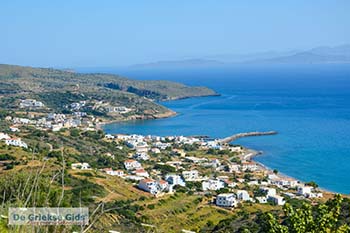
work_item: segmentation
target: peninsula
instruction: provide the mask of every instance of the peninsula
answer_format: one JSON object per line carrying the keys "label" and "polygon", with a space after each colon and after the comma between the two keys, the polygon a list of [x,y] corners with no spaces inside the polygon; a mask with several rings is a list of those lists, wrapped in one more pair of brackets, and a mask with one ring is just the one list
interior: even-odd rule
{"label": "peninsula", "polygon": [[148,81],[134,80],[111,74],[97,73],[90,73],[86,74],[49,68],[38,68],[9,65],[0,65],[0,108],[13,111],[17,110],[21,100],[29,99],[33,99],[44,104],[41,106],[32,106],[30,110],[40,110],[40,112],[47,113],[53,112],[58,113],[69,114],[77,110],[84,112],[92,116],[99,116],[100,121],[113,121],[139,119],[151,119],[167,117],[174,115],[174,112],[159,104],[157,102],[161,101],[172,100],[194,97],[219,95],[214,91],[205,87],[197,87],[187,86],[179,83],[167,81]]}

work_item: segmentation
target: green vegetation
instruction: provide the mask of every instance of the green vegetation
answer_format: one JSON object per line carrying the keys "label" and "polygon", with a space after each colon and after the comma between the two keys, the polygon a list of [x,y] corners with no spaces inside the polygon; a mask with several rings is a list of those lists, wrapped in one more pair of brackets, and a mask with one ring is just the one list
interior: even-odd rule
{"label": "green vegetation", "polygon": [[[164,114],[169,114],[169,111],[164,107],[153,102],[153,100],[164,100],[184,98],[195,96],[200,96],[215,95],[215,92],[205,87],[189,87],[182,84],[166,81],[142,81],[132,80],[115,75],[105,74],[83,74],[53,69],[36,68],[7,65],[0,65],[0,95],[4,95],[0,99],[0,107],[7,109],[16,109],[18,106],[17,98],[33,98],[41,101],[48,107],[53,109],[57,112],[69,113],[65,106],[74,102],[85,100],[95,102],[102,101],[113,106],[123,106],[134,109],[132,114],[136,115],[145,116],[149,118]],[[92,106],[83,110],[89,114],[105,117],[107,112],[104,106]]]}

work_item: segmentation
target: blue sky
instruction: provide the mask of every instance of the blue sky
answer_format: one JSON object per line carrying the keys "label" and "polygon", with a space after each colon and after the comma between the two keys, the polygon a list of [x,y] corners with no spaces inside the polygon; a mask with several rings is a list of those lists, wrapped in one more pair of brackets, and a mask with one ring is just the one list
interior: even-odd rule
{"label": "blue sky", "polygon": [[274,50],[306,49],[323,45],[338,45],[350,42],[350,1],[346,0],[263,0],[244,0],[240,1],[224,0],[178,0],[174,1],[160,0],[132,0],[128,1],[108,0],[91,1],[87,0],[49,0],[37,1],[1,0],[0,5],[0,63],[50,67],[81,67],[114,66],[142,63],[160,60],[168,60],[219,54],[242,53],[249,53]]}

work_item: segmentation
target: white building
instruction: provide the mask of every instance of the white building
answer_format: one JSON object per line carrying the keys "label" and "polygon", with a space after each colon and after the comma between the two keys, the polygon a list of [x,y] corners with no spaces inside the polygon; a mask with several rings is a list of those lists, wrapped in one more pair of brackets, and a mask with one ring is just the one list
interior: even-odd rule
{"label": "white building", "polygon": [[136,153],[133,157],[138,160],[143,160],[145,161],[150,159],[149,155],[147,153],[143,152],[139,153]]}
{"label": "white building", "polygon": [[247,170],[252,171],[256,171],[258,168],[256,163],[252,162],[242,162],[241,169],[243,171],[249,171]]}
{"label": "white building", "polygon": [[152,194],[157,194],[158,192],[158,184],[155,180],[151,179],[144,179],[139,182],[138,187],[139,188],[142,190],[143,190]]}
{"label": "white building", "polygon": [[158,183],[158,187],[160,191],[163,191],[168,190],[169,186],[168,182],[164,180],[159,180]]}
{"label": "white building", "polygon": [[228,207],[236,207],[238,203],[236,199],[234,194],[232,193],[226,193],[224,194],[219,194],[216,198],[216,204],[217,206]]}
{"label": "white building", "polygon": [[28,148],[27,144],[24,142],[20,140],[22,139],[18,138],[9,138],[8,140],[7,138],[5,142],[7,146],[8,145],[19,147]]}
{"label": "white building", "polygon": [[106,134],[105,137],[106,139],[110,139],[111,140],[115,138],[114,136],[110,134]]}
{"label": "white building", "polygon": [[44,104],[41,102],[34,99],[24,99],[26,100],[21,100],[20,104],[20,108],[39,108],[44,107]]}
{"label": "white building", "polygon": [[149,177],[149,173],[142,168],[137,168],[139,169],[134,170],[134,172],[133,172],[136,176]]}
{"label": "white building", "polygon": [[267,196],[272,196],[276,195],[276,189],[272,188],[264,187],[260,187],[260,191],[261,189],[266,195]]}
{"label": "white building", "polygon": [[103,168],[105,169],[101,169],[107,174],[113,176],[124,176],[124,172],[121,170],[114,170],[111,168]]}
{"label": "white building", "polygon": [[284,205],[285,203],[285,201],[283,197],[278,195],[272,195],[267,197],[268,201],[272,201],[274,204],[279,205]]}
{"label": "white building", "polygon": [[208,161],[206,158],[201,158],[190,156],[189,157],[185,157],[185,161],[186,160],[192,163],[202,163]]}
{"label": "white building", "polygon": [[165,179],[169,184],[173,185],[177,185],[185,187],[186,185],[186,184],[183,179],[182,179],[180,175],[173,174],[169,174],[167,175],[166,175]]}
{"label": "white building", "polygon": [[298,184],[298,181],[291,178],[281,178],[277,176],[273,177],[273,175],[270,179],[270,183],[279,187],[295,188]]}
{"label": "white building", "polygon": [[202,183],[202,190],[204,191],[211,190],[215,190],[213,191],[219,190],[225,187],[225,183],[223,181],[215,179],[216,180],[212,179],[208,179],[210,180],[204,181]]}
{"label": "white building", "polygon": [[311,186],[298,186],[297,188],[297,192],[298,194],[303,196],[307,196],[311,195],[312,191],[313,191],[313,187]]}
{"label": "white building", "polygon": [[153,149],[152,147],[150,151],[153,153],[157,154],[161,153],[160,149],[154,147]]}
{"label": "white building", "polygon": [[124,165],[127,171],[128,170],[132,170],[137,169],[142,167],[142,166],[138,161],[134,160],[126,160],[124,163]]}
{"label": "white building", "polygon": [[197,181],[199,178],[199,174],[197,170],[192,170],[188,171],[184,171],[183,170],[182,175],[186,182],[187,181]]}
{"label": "white building", "polygon": [[234,182],[226,179],[227,180],[223,180],[224,182],[227,186],[227,187],[232,188],[236,187],[237,185],[238,184]]}
{"label": "white building", "polygon": [[84,162],[85,163],[75,163],[71,164],[71,168],[75,170],[77,169],[84,170],[90,170],[91,168],[89,164]]}
{"label": "white building", "polygon": [[0,132],[0,140],[6,140],[11,138],[9,135],[4,133]]}
{"label": "white building", "polygon": [[230,164],[229,167],[229,172],[239,172],[241,169],[241,165],[234,163],[232,164]]}
{"label": "white building", "polygon": [[20,132],[20,131],[17,127],[11,126],[10,129],[11,132]]}
{"label": "white building", "polygon": [[266,196],[262,196],[260,197],[256,197],[256,199],[258,202],[259,203],[263,204],[267,203],[267,197]]}
{"label": "white building", "polygon": [[244,201],[251,201],[251,199],[249,193],[245,190],[237,190],[236,195],[237,195],[237,199]]}
{"label": "white building", "polygon": [[212,167],[214,168],[218,168],[221,164],[219,160],[217,159],[211,159],[211,161],[210,162]]}

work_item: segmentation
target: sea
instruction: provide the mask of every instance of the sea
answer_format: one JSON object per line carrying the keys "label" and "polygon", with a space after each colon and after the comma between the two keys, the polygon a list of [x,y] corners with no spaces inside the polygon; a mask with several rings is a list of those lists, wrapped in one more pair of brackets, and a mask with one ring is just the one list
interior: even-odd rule
{"label": "sea", "polygon": [[115,73],[134,79],[147,80],[167,80],[180,82],[192,86],[205,86],[213,89],[222,95],[218,96],[184,99],[159,103],[179,113],[176,117],[154,120],[134,121],[105,125],[104,130],[108,133],[119,133],[151,135],[204,135],[214,138],[222,138],[237,133],[255,131],[277,131],[278,135],[243,138],[233,142],[264,153],[254,159],[272,169],[305,182],[314,181],[321,187],[327,190],[350,195],[350,64],[296,64],[294,65],[238,65],[229,67],[154,69],[113,69],[93,70],[98,72]]}

